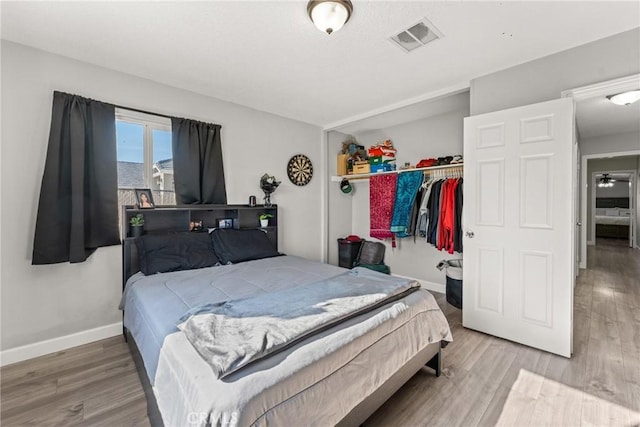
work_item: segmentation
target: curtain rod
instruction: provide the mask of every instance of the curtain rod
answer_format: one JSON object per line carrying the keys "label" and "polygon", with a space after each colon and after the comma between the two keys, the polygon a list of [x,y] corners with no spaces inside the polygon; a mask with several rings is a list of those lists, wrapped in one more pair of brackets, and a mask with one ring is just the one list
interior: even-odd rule
{"label": "curtain rod", "polygon": [[54,97],[56,93],[64,94],[65,95],[79,97],[88,100],[93,101],[112,106],[116,108],[119,108],[141,113],[157,116],[170,119],[175,117],[157,113],[135,108],[129,107],[107,102],[85,97],[81,95],[73,94],[65,92],[54,90]]}
{"label": "curtain rod", "polygon": [[140,109],[123,106],[115,104],[110,104],[117,108],[123,109],[127,110],[140,113],[152,115],[156,116],[170,119],[174,118],[174,116],[170,116],[154,112],[152,112]]}
{"label": "curtain rod", "polygon": [[131,111],[155,116],[165,118],[172,120],[173,118],[184,120],[189,120],[192,122],[202,123],[208,125],[215,126],[221,128],[222,125],[214,123],[207,122],[200,120],[192,119],[188,119],[176,116],[171,116],[167,115],[135,108],[128,107],[115,104],[109,104],[117,108]]}
{"label": "curtain rod", "polygon": [[190,120],[196,122],[203,123],[207,125],[212,125],[221,128],[222,126],[218,124],[192,119],[186,119],[182,117],[166,115],[141,109],[124,106],[116,104],[93,99],[89,98],[83,96],[60,91],[54,90],[54,97],[56,93],[65,95],[70,96],[79,97],[83,99],[98,102],[107,105],[113,106],[114,108],[118,108],[140,113],[147,114],[169,119],[174,119],[174,118],[186,120]]}

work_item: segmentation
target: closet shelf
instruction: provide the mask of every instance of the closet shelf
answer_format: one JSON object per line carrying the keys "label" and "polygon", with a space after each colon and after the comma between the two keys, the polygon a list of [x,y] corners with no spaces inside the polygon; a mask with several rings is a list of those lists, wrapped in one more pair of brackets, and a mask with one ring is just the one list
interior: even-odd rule
{"label": "closet shelf", "polygon": [[355,180],[362,180],[369,179],[369,177],[373,176],[391,174],[397,174],[407,172],[420,171],[429,172],[427,171],[458,168],[462,168],[464,163],[458,163],[456,164],[427,167],[422,168],[406,169],[391,171],[373,173],[332,176],[331,179],[332,182],[339,182],[343,180],[341,179],[346,179],[350,181]]}

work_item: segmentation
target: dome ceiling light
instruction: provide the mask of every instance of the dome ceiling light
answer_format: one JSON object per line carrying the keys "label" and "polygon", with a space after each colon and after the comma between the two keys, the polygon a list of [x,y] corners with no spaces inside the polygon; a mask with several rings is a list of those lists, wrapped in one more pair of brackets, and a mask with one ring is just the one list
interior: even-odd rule
{"label": "dome ceiling light", "polygon": [[349,19],[353,11],[353,6],[350,0],[313,0],[308,2],[307,9],[308,13],[312,21],[318,29],[329,34],[340,30]]}
{"label": "dome ceiling light", "polygon": [[632,91],[624,92],[619,94],[607,96],[608,99],[613,103],[617,105],[629,105],[639,100],[640,100],[640,90],[634,90]]}

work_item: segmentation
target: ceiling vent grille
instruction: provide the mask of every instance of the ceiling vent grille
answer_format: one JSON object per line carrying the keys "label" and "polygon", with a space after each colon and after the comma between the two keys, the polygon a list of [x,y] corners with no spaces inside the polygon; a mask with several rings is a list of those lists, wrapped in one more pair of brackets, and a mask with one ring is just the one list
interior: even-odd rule
{"label": "ceiling vent grille", "polygon": [[390,37],[389,40],[406,52],[410,52],[429,43],[442,37],[442,33],[431,23],[427,19],[423,19],[409,28],[401,32]]}

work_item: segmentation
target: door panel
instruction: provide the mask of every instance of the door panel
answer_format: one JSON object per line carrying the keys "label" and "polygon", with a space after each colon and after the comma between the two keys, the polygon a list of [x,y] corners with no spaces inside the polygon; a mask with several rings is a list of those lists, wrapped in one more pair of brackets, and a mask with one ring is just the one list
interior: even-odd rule
{"label": "door panel", "polygon": [[499,315],[503,315],[503,295],[504,289],[503,270],[503,249],[495,247],[491,248],[487,247],[478,248],[478,288],[476,304],[477,309],[495,313]]}
{"label": "door panel", "polygon": [[571,98],[553,101],[465,118],[465,195],[466,199],[463,222],[466,231],[464,241],[465,252],[463,318],[464,326],[569,357],[571,349],[573,286],[573,259],[574,234],[572,156],[574,108]]}
{"label": "door panel", "polygon": [[552,183],[551,178],[553,155],[543,154],[545,155],[525,156],[520,157],[520,189],[519,193],[520,199],[520,226],[531,228],[552,228],[552,219],[553,215],[552,208],[553,204],[552,197],[553,192],[551,188]]}
{"label": "door panel", "polygon": [[520,278],[522,285],[522,290],[520,304],[521,308],[522,318],[525,321],[548,327],[553,327],[552,314],[552,260],[553,254],[549,252],[521,250],[520,255]]}
{"label": "door panel", "polygon": [[478,202],[478,211],[477,223],[482,225],[493,226],[504,226],[504,163],[503,159],[492,159],[478,162],[478,174],[477,181],[479,184],[477,204]]}

